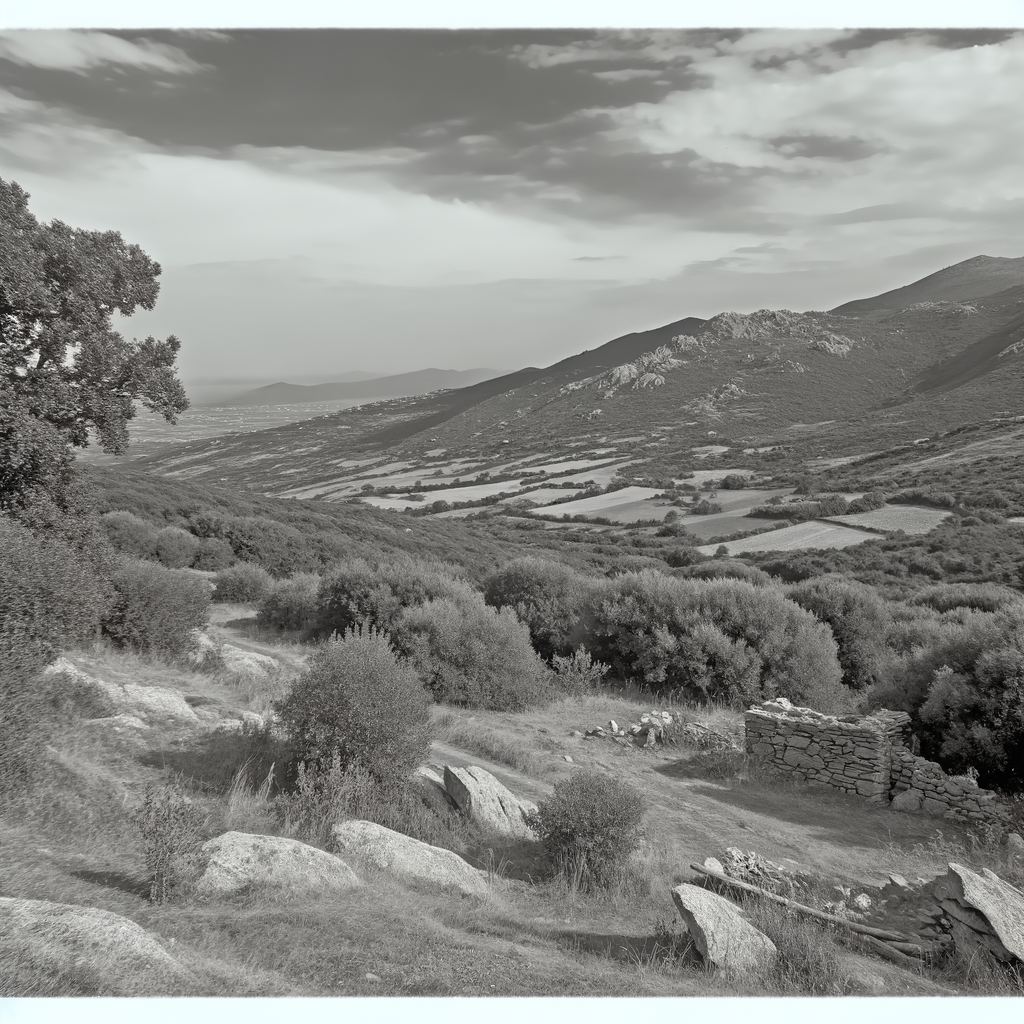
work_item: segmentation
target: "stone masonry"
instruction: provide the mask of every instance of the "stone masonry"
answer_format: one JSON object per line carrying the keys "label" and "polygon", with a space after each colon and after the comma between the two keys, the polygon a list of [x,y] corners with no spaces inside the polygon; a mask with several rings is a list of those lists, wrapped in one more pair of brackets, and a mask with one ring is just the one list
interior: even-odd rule
{"label": "stone masonry", "polygon": [[831,716],[793,705],[783,697],[749,709],[745,715],[746,752],[773,769],[808,782],[827,785],[887,806],[896,797],[895,810],[915,810],[974,823],[983,822],[1002,825],[1007,818],[994,793],[978,788],[969,778],[949,778],[938,765],[919,756],[910,749],[913,742],[909,717],[906,713],[881,710],[867,716]]}

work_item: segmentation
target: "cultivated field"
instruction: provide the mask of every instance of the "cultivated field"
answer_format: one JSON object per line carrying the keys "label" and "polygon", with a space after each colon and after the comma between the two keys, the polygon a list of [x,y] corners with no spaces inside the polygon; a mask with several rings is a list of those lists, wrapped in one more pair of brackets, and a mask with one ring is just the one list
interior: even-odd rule
{"label": "cultivated field", "polygon": [[[621,519],[617,521],[635,521],[641,518],[663,518],[668,503],[656,506],[650,503],[650,499],[661,492],[655,488],[632,486],[605,494],[551,506],[544,506],[531,511],[537,516],[558,515],[577,515],[600,516],[612,518],[614,513],[622,513],[624,508],[631,519]],[[650,514],[642,514],[641,509],[646,504]]]}
{"label": "cultivated field", "polygon": [[882,532],[890,532],[901,530],[907,534],[926,534],[950,517],[951,513],[940,509],[903,505],[887,505],[869,512],[830,517],[831,522]]}
{"label": "cultivated field", "polygon": [[[767,533],[728,542],[724,545],[730,556],[749,552],[844,548],[874,539],[875,535],[866,531],[825,522],[813,521],[783,528]],[[719,545],[705,545],[697,548],[703,554],[715,554]]]}

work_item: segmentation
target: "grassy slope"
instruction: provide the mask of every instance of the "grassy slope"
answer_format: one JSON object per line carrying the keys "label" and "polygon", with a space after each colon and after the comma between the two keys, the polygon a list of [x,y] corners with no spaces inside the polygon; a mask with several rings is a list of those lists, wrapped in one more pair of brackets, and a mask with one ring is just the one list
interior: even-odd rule
{"label": "grassy slope", "polygon": [[[266,682],[225,672],[202,674],[104,650],[72,652],[73,661],[98,677],[180,690],[204,721],[195,727],[158,723],[142,733],[67,720],[52,738],[49,766],[30,802],[10,809],[0,822],[1,894],[95,906],[122,914],[173,942],[174,955],[199,978],[194,995],[730,995],[787,993],[760,980],[719,977],[665,960],[657,937],[674,916],[668,888],[688,877],[687,865],[733,845],[813,871],[825,881],[880,885],[889,870],[930,876],[944,869],[944,857],[974,862],[944,821],[945,846],[937,845],[933,820],[889,812],[837,794],[717,777],[713,764],[684,746],[651,753],[569,735],[613,718],[628,722],[648,707],[640,695],[597,695],[515,715],[436,709],[434,760],[486,766],[522,795],[537,799],[576,766],[595,767],[641,786],[649,803],[649,840],[628,884],[599,899],[573,893],[557,882],[527,884],[522,874],[536,871],[536,852],[495,848],[492,864],[511,854],[482,903],[408,889],[364,870],[365,888],[341,897],[275,899],[271,894],[155,907],[147,902],[142,856],[122,810],[137,800],[144,785],[178,773],[208,810],[213,830],[281,831],[273,802],[228,787],[248,748],[236,734],[212,731],[218,721],[265,708],[301,665],[301,647],[278,651],[268,636],[256,637],[246,608],[221,608],[214,631],[244,647],[283,654],[283,670]],[[49,994],[117,994],[123,990],[63,975],[49,980]],[[732,711],[686,712],[720,731],[736,733],[740,720]],[[898,973],[890,978],[890,992],[929,992],[927,981]],[[479,846],[466,853],[486,864],[489,851]]]}

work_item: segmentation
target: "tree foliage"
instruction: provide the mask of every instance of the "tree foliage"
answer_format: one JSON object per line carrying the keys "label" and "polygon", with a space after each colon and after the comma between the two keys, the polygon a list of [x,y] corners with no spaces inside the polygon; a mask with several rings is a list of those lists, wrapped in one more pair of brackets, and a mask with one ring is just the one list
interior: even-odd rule
{"label": "tree foliage", "polygon": [[173,366],[181,343],[174,337],[127,341],[110,326],[114,312],[126,317],[138,309],[152,310],[158,294],[160,267],[137,245],[126,243],[119,232],[79,230],[58,220],[41,224],[28,208],[28,194],[15,183],[0,179],[0,509],[18,510],[43,496],[58,496],[67,483],[72,448],[86,446],[94,429],[104,451],[121,455],[128,447],[128,422],[134,417],[136,400],[171,421],[189,405],[183,388]]}

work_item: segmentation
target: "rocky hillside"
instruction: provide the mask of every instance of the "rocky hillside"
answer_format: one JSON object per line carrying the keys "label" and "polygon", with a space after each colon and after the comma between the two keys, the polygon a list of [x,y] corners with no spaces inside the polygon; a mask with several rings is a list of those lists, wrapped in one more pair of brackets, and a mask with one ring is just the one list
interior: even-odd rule
{"label": "rocky hillside", "polygon": [[365,406],[298,424],[184,446],[152,460],[158,470],[171,470],[187,459],[189,475],[229,480],[244,465],[247,482],[261,489],[276,489],[334,461],[383,452],[414,460],[438,446],[457,452],[499,450],[504,443],[528,450],[575,438],[579,445],[630,440],[640,431],[647,443],[685,451],[707,443],[709,435],[727,439],[738,448],[778,444],[780,432],[833,423],[827,446],[855,444],[901,444],[995,416],[1024,414],[1021,398],[1024,373],[1024,260],[993,260],[980,256],[885,296],[829,311],[760,310],[753,313],[724,312],[707,321],[690,317],[653,330],[627,335],[542,369],[532,367],[457,390]]}

